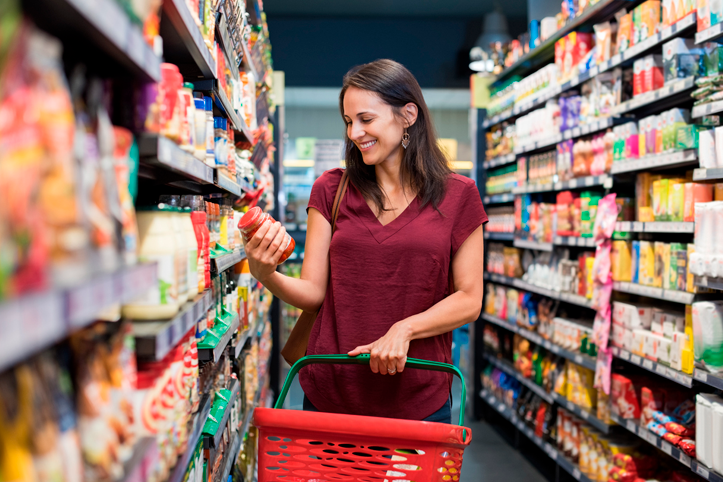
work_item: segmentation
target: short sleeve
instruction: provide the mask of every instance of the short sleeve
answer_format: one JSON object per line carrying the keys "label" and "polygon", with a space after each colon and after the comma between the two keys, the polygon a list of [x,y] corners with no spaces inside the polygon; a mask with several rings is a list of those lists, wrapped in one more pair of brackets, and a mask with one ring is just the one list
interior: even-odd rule
{"label": "short sleeve", "polygon": [[488,217],[484,209],[480,195],[474,182],[469,181],[465,183],[462,193],[458,200],[452,234],[452,255],[456,254],[457,251],[466,240],[478,227],[487,223]]}
{"label": "short sleeve", "polygon": [[307,215],[309,208],[314,208],[318,210],[331,225],[332,219],[332,214],[333,204],[343,173],[343,169],[337,168],[324,172],[313,184],[307,208]]}

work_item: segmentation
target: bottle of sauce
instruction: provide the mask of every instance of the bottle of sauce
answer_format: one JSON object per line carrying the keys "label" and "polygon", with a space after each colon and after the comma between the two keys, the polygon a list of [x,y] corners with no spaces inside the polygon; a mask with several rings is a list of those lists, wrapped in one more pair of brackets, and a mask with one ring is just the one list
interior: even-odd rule
{"label": "bottle of sauce", "polygon": [[[257,206],[248,211],[240,220],[238,226],[246,241],[252,238],[255,233],[266,223],[274,223],[275,221],[269,214],[264,212]],[[283,253],[278,264],[285,262],[293,252],[295,248],[295,240],[287,233],[285,233],[285,238],[282,244],[283,248]]]}
{"label": "bottle of sauce", "polygon": [[188,249],[187,261],[188,265],[188,298],[192,300],[199,292],[199,275],[200,271],[198,261],[199,254],[200,250],[197,241],[193,224],[191,217],[191,206],[181,208],[182,219],[186,241],[186,245]]}
{"label": "bottle of sauce", "polygon": [[204,96],[205,118],[205,145],[206,153],[205,160],[206,164],[212,167],[215,167],[215,152],[214,129],[214,119],[212,110],[213,106],[211,97]]}
{"label": "bottle of sauce", "polygon": [[194,106],[194,113],[195,117],[194,122],[195,129],[194,142],[194,157],[199,160],[205,162],[206,158],[206,116],[205,103],[203,98],[193,98]]}
{"label": "bottle of sauce", "polygon": [[179,100],[181,109],[180,126],[180,134],[179,143],[180,147],[188,152],[193,153],[194,149],[195,121],[195,106],[193,96],[193,84],[185,82],[179,90]]}
{"label": "bottle of sauce", "polygon": [[138,209],[137,216],[140,243],[139,254],[139,262],[155,262],[157,266],[157,284],[147,291],[145,295],[123,306],[122,311],[123,316],[132,319],[146,320],[169,319],[178,313],[180,305],[178,277],[176,271],[176,256],[177,248],[172,219],[172,207],[165,204]]}

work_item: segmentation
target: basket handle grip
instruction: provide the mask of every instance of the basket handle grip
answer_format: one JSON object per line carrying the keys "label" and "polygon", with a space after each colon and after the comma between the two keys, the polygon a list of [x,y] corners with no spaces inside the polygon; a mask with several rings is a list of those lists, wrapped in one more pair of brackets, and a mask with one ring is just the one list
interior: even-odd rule
{"label": "basket handle grip", "polygon": [[[369,354],[364,354],[353,357],[345,354],[333,354],[331,355],[312,355],[301,358],[292,366],[290,371],[287,376],[279,396],[274,407],[276,409],[282,408],[292,382],[297,373],[304,367],[311,364],[349,364],[368,365],[371,358]],[[457,376],[461,382],[461,399],[459,425],[464,426],[464,408],[466,397],[466,390],[464,376],[458,368],[450,364],[413,358],[408,358],[405,367],[423,369],[451,373]]]}

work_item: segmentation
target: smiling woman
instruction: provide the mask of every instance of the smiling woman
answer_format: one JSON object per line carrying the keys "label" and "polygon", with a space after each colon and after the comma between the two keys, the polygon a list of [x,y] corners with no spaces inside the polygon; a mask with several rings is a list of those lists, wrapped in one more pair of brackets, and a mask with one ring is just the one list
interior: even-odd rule
{"label": "smiling woman", "polygon": [[[319,312],[308,340],[307,354],[370,354],[370,368],[351,365],[312,365],[301,370],[300,381],[305,394],[304,409],[450,423],[449,374],[405,369],[407,356],[451,364],[452,331],[479,318],[483,289],[483,224],[488,221],[475,182],[451,172],[448,160],[438,146],[429,112],[416,79],[405,67],[391,60],[380,60],[354,68],[345,76],[339,104],[346,127],[346,177],[341,169],[328,170],[314,183],[308,205],[308,223],[305,253],[300,280],[287,277],[275,271],[284,230],[280,225],[263,226],[245,246],[251,273],[279,298],[308,312]],[[348,188],[339,190],[342,179],[348,179]]]}

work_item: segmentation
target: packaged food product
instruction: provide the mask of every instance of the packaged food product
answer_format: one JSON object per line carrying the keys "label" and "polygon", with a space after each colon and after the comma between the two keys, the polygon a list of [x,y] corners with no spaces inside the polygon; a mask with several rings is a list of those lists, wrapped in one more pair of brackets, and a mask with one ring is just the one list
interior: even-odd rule
{"label": "packaged food product", "polygon": [[[268,213],[264,213],[259,207],[254,207],[247,212],[241,219],[239,222],[238,227],[242,232],[244,236],[247,240],[253,237],[253,236],[263,224],[269,222],[273,223],[276,222]],[[285,237],[283,253],[279,260],[279,264],[284,263],[292,253],[295,247],[295,240],[286,232]]]}

